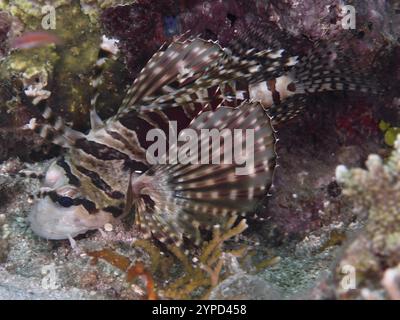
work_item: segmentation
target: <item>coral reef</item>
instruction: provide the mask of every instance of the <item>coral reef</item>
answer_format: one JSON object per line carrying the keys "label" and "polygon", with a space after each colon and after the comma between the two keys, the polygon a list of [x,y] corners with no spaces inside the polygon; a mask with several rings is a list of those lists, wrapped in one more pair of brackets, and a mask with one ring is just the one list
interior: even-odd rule
{"label": "coral reef", "polygon": [[[96,61],[100,46],[101,38],[101,31],[98,23],[92,23],[89,18],[81,9],[79,2],[59,1],[51,4],[55,7],[56,28],[54,31],[63,43],[59,48],[52,46],[34,49],[27,51],[21,50],[13,51],[2,64],[2,79],[18,79],[25,88],[34,81],[51,92],[50,104],[64,115],[73,116],[73,120],[78,121],[84,113],[85,115],[90,103],[92,88],[90,84],[92,70]],[[42,30],[41,21],[44,15],[40,10],[45,2],[34,3],[27,1],[26,7],[20,1],[1,8],[11,14],[13,19],[17,19],[22,26],[21,34],[25,30]],[[111,103],[113,94],[106,102]],[[112,92],[116,88],[106,87]]]}
{"label": "coral reef", "polygon": [[[209,298],[216,299],[239,298],[263,299],[302,298],[318,299],[333,298],[395,299],[399,298],[400,218],[396,200],[399,196],[400,141],[386,163],[384,159],[388,154],[400,127],[400,48],[398,44],[400,33],[400,15],[396,13],[395,0],[379,1],[350,0],[345,3],[356,7],[358,29],[342,32],[341,23],[343,0],[287,0],[161,1],[97,0],[51,1],[56,10],[57,28],[53,31],[63,42],[59,45],[43,46],[26,51],[9,49],[11,40],[28,31],[41,30],[42,6],[50,1],[6,0],[0,4],[0,297],[19,298],[131,299],[158,298],[170,299]],[[289,32],[294,39],[281,44],[289,50],[304,52],[317,42],[351,37],[351,41],[343,41],[343,50],[356,57],[356,68],[374,72],[387,91],[379,98],[335,93],[323,94],[311,100],[306,115],[278,128],[279,142],[277,146],[278,164],[272,194],[260,208],[259,215],[266,220],[236,224],[230,221],[227,226],[215,230],[209,241],[189,256],[177,249],[162,250],[152,242],[141,239],[140,231],[117,224],[102,233],[96,232],[83,236],[77,241],[80,252],[73,251],[67,241],[44,241],[35,237],[27,226],[26,217],[30,207],[29,195],[38,192],[38,182],[27,178],[13,178],[4,176],[30,166],[26,162],[34,162],[33,169],[43,171],[49,163],[45,160],[60,154],[60,149],[49,146],[39,137],[23,129],[29,119],[40,114],[24,90],[31,85],[40,92],[51,93],[43,99],[77,128],[85,131],[89,119],[87,115],[93,92],[91,80],[103,33],[119,40],[120,55],[117,60],[110,59],[106,64],[102,82],[99,87],[98,110],[102,118],[112,115],[120,103],[126,88],[151,56],[162,44],[189,30],[191,34],[218,41],[223,45],[246,31],[247,24],[256,22],[272,30]],[[343,266],[355,266],[357,278],[356,290],[344,290],[341,286]],[[43,289],[43,266],[53,266],[57,276],[56,290]],[[335,172],[336,166],[360,167],[371,152],[380,155],[368,157],[367,169],[339,169]],[[98,258],[98,263],[92,264],[91,253]]]}
{"label": "coral reef", "polygon": [[361,290],[371,283],[378,286],[380,282],[374,283],[374,279],[381,279],[386,268],[396,267],[400,261],[400,218],[398,200],[400,196],[400,136],[396,141],[394,150],[386,162],[380,157],[376,155],[370,155],[366,164],[366,169],[348,169],[343,166],[339,166],[336,171],[337,180],[343,185],[343,194],[351,200],[356,211],[366,219],[365,227],[356,239],[350,244],[341,260],[339,268],[348,265],[354,266],[357,273],[357,290]]}
{"label": "coral reef", "polygon": [[[72,121],[76,127],[83,129],[87,128],[88,122],[87,112],[90,106],[90,101],[94,94],[91,82],[93,74],[93,68],[97,60],[101,41],[101,28],[97,20],[91,20],[87,12],[83,10],[79,1],[57,1],[50,3],[55,9],[56,28],[52,31],[62,40],[60,45],[44,46],[27,50],[13,50],[6,55],[1,63],[0,76],[0,104],[1,126],[0,136],[2,141],[12,137],[16,142],[21,154],[16,153],[13,147],[2,142],[0,150],[0,159],[6,159],[10,156],[21,156],[25,159],[34,161],[35,157],[30,155],[26,150],[33,149],[37,151],[44,146],[44,150],[48,149],[41,139],[35,138],[20,129],[32,118],[39,115],[38,108],[31,105],[30,100],[38,102],[44,99],[59,114],[65,117],[68,121]],[[7,46],[12,39],[29,30],[42,30],[42,20],[46,13],[41,12],[44,5],[49,3],[45,1],[4,1],[1,5],[0,27],[2,50],[7,52]],[[99,91],[108,93],[100,95],[98,107],[100,114],[108,117],[114,110],[115,106],[120,103],[125,85],[122,65],[116,61],[110,59],[104,67],[105,70],[103,80],[99,87]],[[103,1],[102,7],[111,6],[112,2]],[[48,157],[44,151],[41,157]],[[5,33],[11,27],[12,32]]]}

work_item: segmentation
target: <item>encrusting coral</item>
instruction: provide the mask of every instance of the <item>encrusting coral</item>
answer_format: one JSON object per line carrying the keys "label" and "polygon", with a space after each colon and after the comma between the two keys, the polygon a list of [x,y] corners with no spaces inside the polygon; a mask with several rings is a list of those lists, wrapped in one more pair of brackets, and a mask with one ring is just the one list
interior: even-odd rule
{"label": "encrusting coral", "polygon": [[[93,92],[91,83],[92,71],[98,57],[101,40],[101,28],[98,20],[92,20],[88,11],[83,9],[83,5],[78,1],[58,1],[50,3],[54,10],[54,16],[55,28],[49,30],[57,36],[61,42],[59,46],[50,45],[28,50],[14,50],[6,57],[1,66],[0,79],[2,83],[10,79],[16,79],[14,87],[19,86],[28,87],[34,80],[36,85],[49,92],[48,101],[60,114],[70,118],[77,126],[84,126],[83,117],[88,112]],[[40,11],[47,2],[43,1],[32,2],[28,1],[7,1],[6,5],[0,3],[0,9],[9,15],[15,25],[20,25],[17,33],[15,26],[11,37],[15,38],[24,32],[35,31],[43,31],[43,21],[49,13]],[[105,97],[101,97],[98,108],[100,112],[103,106],[111,108],[119,104],[122,97],[119,93],[124,87],[120,82],[123,67],[113,60],[109,60],[105,69],[112,68],[116,65],[120,67],[105,75],[106,80],[102,83],[99,89],[103,92],[114,92]],[[23,95],[17,94],[12,100],[1,105],[7,105],[9,109],[21,103]],[[119,77],[112,77],[111,74],[119,74]],[[13,90],[17,92],[22,90]]]}
{"label": "encrusting coral", "polygon": [[[95,92],[92,85],[93,69],[98,58],[102,37],[102,31],[98,19],[93,19],[88,6],[100,9],[86,1],[66,1],[61,0],[52,2],[44,1],[0,1],[0,41],[2,45],[1,51],[5,53],[1,60],[0,71],[0,143],[9,139],[17,141],[17,148],[13,144],[1,143],[0,150],[0,162],[11,156],[21,156],[23,160],[36,161],[36,153],[45,158],[52,155],[46,143],[39,137],[34,137],[22,128],[33,117],[38,117],[39,108],[30,104],[29,100],[38,102],[45,101],[57,113],[84,131],[88,125],[88,111]],[[106,59],[102,79],[98,86],[100,94],[96,108],[102,116],[107,117],[114,111],[115,106],[120,104],[126,84],[123,64],[114,59]],[[60,43],[33,47],[28,50],[13,49],[10,44],[19,37],[32,31],[37,32],[49,32],[59,39]],[[50,11],[42,11],[46,4],[54,9],[55,29],[45,30],[43,24]],[[111,1],[102,1],[102,6],[108,7],[112,5]],[[42,152],[37,152],[41,148]]]}
{"label": "encrusting coral", "polygon": [[359,168],[349,170],[343,166],[339,166],[336,171],[337,181],[343,185],[343,194],[348,197],[350,201],[354,203],[354,209],[362,214],[367,216],[364,229],[348,247],[340,263],[340,267],[350,265],[354,267],[357,275],[357,289],[361,289],[372,280],[374,286],[380,286],[379,282],[375,284],[374,279],[382,279],[385,269],[397,266],[400,262],[400,207],[399,203],[400,195],[400,135],[395,142],[395,148],[389,158],[385,161],[377,155],[370,155],[366,163],[366,170]]}

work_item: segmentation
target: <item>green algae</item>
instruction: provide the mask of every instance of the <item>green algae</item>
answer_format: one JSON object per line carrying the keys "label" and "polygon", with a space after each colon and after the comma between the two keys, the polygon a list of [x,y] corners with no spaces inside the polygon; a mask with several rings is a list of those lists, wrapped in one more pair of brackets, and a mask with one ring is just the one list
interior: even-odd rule
{"label": "green algae", "polygon": [[382,120],[379,124],[380,131],[381,130],[384,134],[384,140],[387,145],[393,147],[395,143],[396,139],[396,138],[400,132],[400,128],[396,127],[394,127],[389,123],[386,122]]}

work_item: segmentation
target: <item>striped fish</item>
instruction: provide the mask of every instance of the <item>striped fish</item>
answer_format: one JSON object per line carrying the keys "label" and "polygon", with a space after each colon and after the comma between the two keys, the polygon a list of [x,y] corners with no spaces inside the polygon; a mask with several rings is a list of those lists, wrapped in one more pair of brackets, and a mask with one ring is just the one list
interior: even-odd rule
{"label": "striped fish", "polygon": [[[301,59],[288,55],[286,51],[273,46],[260,50],[245,46],[255,37],[262,38],[250,31],[247,41],[238,42],[227,48],[221,48],[218,43],[197,38],[176,41],[158,51],[149,61],[132,85],[116,115],[105,121],[101,120],[93,107],[90,115],[91,130],[86,134],[71,129],[47,107],[43,113],[44,123],[30,122],[30,128],[46,138],[66,149],[65,155],[53,163],[46,172],[41,190],[29,216],[32,230],[40,236],[49,239],[70,239],[89,230],[99,228],[134,211],[136,222],[144,233],[164,242],[180,245],[186,237],[199,244],[202,240],[201,231],[223,223],[229,217],[251,214],[259,201],[265,197],[272,182],[276,158],[274,146],[276,141],[273,126],[297,115],[304,107],[308,96],[316,92],[340,90],[375,91],[375,86],[364,77],[349,70],[338,68],[339,57],[331,48],[319,48]],[[168,134],[170,120],[178,122],[178,131],[188,127],[198,133],[202,128],[222,130],[254,130],[254,169],[246,175],[236,175],[239,164],[150,164],[145,154],[151,144],[146,138],[147,131],[157,128]],[[222,154],[222,145],[208,151],[211,155]],[[241,141],[234,141],[232,148],[243,146]],[[179,148],[175,143],[168,148]]]}

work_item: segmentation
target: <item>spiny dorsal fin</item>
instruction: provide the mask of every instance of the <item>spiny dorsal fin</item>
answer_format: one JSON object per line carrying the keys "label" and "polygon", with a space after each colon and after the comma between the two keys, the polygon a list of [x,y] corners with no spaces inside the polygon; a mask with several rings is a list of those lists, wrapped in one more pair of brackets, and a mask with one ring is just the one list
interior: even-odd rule
{"label": "spiny dorsal fin", "polygon": [[190,39],[183,42],[174,42],[169,45],[165,51],[161,50],[156,53],[148,62],[139,75],[128,92],[118,112],[118,116],[138,108],[138,105],[145,100],[154,100],[157,96],[174,92],[180,87],[185,85],[195,79],[205,71],[212,63],[220,58],[223,54],[222,50],[216,43],[199,39]]}
{"label": "spiny dorsal fin", "polygon": [[207,104],[215,97],[206,91],[211,88],[240,79],[250,83],[270,79],[283,73],[297,62],[296,57],[292,57],[283,49],[275,45],[261,49],[253,48],[248,49],[246,39],[241,42],[233,43],[231,47],[223,49],[216,43],[195,38],[181,42],[172,42],[165,51],[161,50],[154,55],[146,65],[128,92],[117,114],[117,118],[121,118],[125,114],[133,110],[142,111],[160,110],[166,108],[183,106],[193,103]]}

